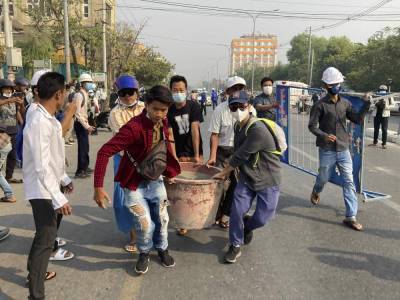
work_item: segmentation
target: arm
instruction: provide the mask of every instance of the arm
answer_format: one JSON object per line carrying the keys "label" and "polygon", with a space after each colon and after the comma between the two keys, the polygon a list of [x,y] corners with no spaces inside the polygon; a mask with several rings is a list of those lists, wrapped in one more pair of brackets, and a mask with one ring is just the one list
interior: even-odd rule
{"label": "arm", "polygon": [[260,104],[256,104],[255,107],[257,110],[262,111],[268,111],[268,110],[277,108],[280,105],[276,103],[272,104],[264,104],[266,105]]}
{"label": "arm", "polygon": [[192,140],[194,151],[194,155],[195,159],[199,159],[200,153],[200,129],[199,122],[192,122],[191,125],[191,130]]}
{"label": "arm", "polygon": [[318,103],[314,105],[313,106],[311,110],[309,122],[308,127],[309,131],[318,137],[327,138],[328,134],[319,129],[318,126],[320,118],[323,116],[322,108]]}
{"label": "arm", "polygon": [[75,99],[77,109],[76,114],[75,116],[79,123],[81,123],[84,128],[88,130],[91,128],[91,127],[88,122],[85,118],[81,116],[81,110],[84,109],[85,109],[86,105],[82,108],[82,102],[84,101],[83,96],[79,91],[74,98],[74,101]]}
{"label": "arm", "polygon": [[11,97],[5,100],[0,101],[0,106],[6,105],[11,103],[15,103],[15,101],[16,97]]}
{"label": "arm", "polygon": [[94,174],[94,188],[103,188],[104,179],[108,162],[110,157],[119,152],[123,150],[127,150],[128,146],[135,143],[139,143],[139,135],[129,126],[123,126],[118,133],[105,144],[101,147],[97,154],[97,157]]}
{"label": "arm", "polygon": [[209,132],[211,133],[210,142],[210,156],[207,165],[214,165],[216,162],[218,143],[219,145],[219,135],[221,128],[221,117],[220,110],[221,109],[217,108],[211,118],[211,120],[209,128]]}
{"label": "arm", "polygon": [[352,122],[356,124],[360,124],[362,123],[366,113],[367,113],[370,107],[371,103],[370,101],[365,101],[364,105],[363,106],[360,110],[359,112],[355,112],[355,111],[349,101],[346,110],[346,117]]}
{"label": "arm", "polygon": [[52,203],[55,210],[64,206],[68,201],[62,192],[60,191],[59,184],[54,173],[52,173],[50,166],[50,159],[52,155],[50,148],[51,142],[51,128],[37,122],[31,122],[30,134],[24,135],[24,139],[26,139],[32,150],[33,154],[33,160],[37,176],[44,187],[50,194],[52,199]]}
{"label": "arm", "polygon": [[66,134],[70,128],[71,128],[72,124],[73,117],[77,110],[76,101],[72,101],[71,103],[67,104],[64,113],[64,118],[62,122],[61,121],[62,129],[62,135],[64,138]]}
{"label": "arm", "polygon": [[180,160],[177,158],[176,151],[175,141],[174,137],[173,130],[170,126],[168,129],[169,135],[169,142],[170,142],[173,155],[178,162]]}
{"label": "arm", "polygon": [[17,113],[16,118],[17,116],[17,120],[20,125],[23,125],[24,121],[20,111],[18,109]]}

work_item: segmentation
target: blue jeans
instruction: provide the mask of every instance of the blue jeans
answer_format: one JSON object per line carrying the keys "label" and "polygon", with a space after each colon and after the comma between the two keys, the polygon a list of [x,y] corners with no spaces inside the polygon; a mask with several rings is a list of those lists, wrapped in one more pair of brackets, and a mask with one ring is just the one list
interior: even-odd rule
{"label": "blue jeans", "polygon": [[2,149],[0,149],[0,187],[4,192],[4,196],[8,198],[12,197],[14,194],[14,193],[11,187],[5,178],[1,171],[6,161],[8,154],[11,150],[12,148],[11,143],[10,143]]}
{"label": "blue jeans", "polygon": [[[240,182],[239,182],[235,188],[233,201],[230,214],[229,240],[231,245],[235,246],[239,246],[243,244],[244,234],[244,225],[249,230],[253,230],[261,227],[268,223],[274,216],[278,202],[280,191],[279,186],[266,188],[260,191],[253,191],[246,185]],[[252,205],[253,199],[257,196],[257,202],[255,211],[253,215],[245,224],[243,219],[250,209]]]}
{"label": "blue jeans", "polygon": [[168,247],[168,226],[169,218],[167,209],[168,203],[166,190],[162,178],[155,181],[143,181],[135,192],[128,189],[124,189],[125,195],[125,201],[124,205],[129,208],[133,215],[134,226],[137,236],[137,247],[141,253],[148,253],[154,247],[158,250],[166,250]]}
{"label": "blue jeans", "polygon": [[354,217],[357,215],[358,207],[358,199],[357,199],[355,187],[353,179],[353,168],[351,155],[349,150],[338,152],[334,151],[326,150],[319,148],[319,171],[313,190],[316,193],[321,193],[326,183],[329,181],[333,168],[338,167],[341,177],[343,181],[343,192],[344,200],[346,208],[346,218]]}

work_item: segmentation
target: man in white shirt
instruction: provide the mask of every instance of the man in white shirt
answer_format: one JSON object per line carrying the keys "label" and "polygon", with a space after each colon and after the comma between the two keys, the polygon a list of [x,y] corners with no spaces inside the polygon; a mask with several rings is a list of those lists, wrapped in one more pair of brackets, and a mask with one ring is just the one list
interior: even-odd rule
{"label": "man in white shirt", "polygon": [[[225,167],[233,154],[234,138],[234,127],[235,121],[233,118],[228,105],[228,101],[224,101],[218,106],[212,115],[209,130],[211,134],[210,143],[210,157],[207,163],[208,167],[214,165],[221,168]],[[230,209],[233,197],[233,192],[236,186],[237,180],[233,171],[229,177],[231,182],[230,185],[221,201],[219,210],[217,216],[217,221],[222,228],[227,228],[229,224],[229,219]],[[226,83],[226,93],[228,97],[240,92],[246,88],[246,83],[244,79],[238,76],[229,77]],[[256,112],[253,106],[249,109],[253,116],[256,116]]]}
{"label": "man in white shirt", "polygon": [[89,176],[93,171],[93,170],[89,168],[89,135],[96,129],[89,125],[88,118],[88,108],[90,104],[89,101],[88,91],[94,89],[94,84],[92,78],[89,74],[83,73],[79,78],[79,82],[81,87],[79,91],[75,93],[74,100],[76,100],[77,110],[75,114],[76,119],[74,123],[74,129],[77,137],[78,143],[78,162],[77,169],[75,174],[75,178],[85,178]]}
{"label": "man in white shirt", "polygon": [[72,181],[65,172],[65,157],[64,142],[62,136],[62,126],[55,117],[55,113],[61,108],[64,102],[65,94],[64,77],[60,74],[53,72],[49,72],[40,77],[37,88],[40,101],[36,109],[32,111],[29,120],[24,128],[23,167],[25,198],[31,204],[34,218],[36,231],[28,259],[28,267],[29,299],[45,299],[44,281],[55,277],[55,272],[47,272],[48,263],[53,247],[57,232],[57,214],[70,215],[72,210],[67,199],[60,189],[61,185],[65,193],[71,193],[73,189]]}

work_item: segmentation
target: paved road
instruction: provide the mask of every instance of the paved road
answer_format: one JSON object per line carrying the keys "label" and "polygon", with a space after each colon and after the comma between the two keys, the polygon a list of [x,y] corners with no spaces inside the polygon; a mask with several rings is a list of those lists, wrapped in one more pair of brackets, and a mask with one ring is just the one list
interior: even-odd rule
{"label": "paved road", "polygon": [[[178,237],[170,228],[170,248],[178,265],[173,269],[166,269],[159,265],[157,258],[153,255],[149,273],[141,277],[134,275],[133,268],[136,256],[124,252],[121,247],[126,241],[126,237],[117,231],[111,209],[103,211],[95,206],[92,200],[92,179],[75,181],[76,193],[70,198],[74,208],[74,216],[64,219],[59,233],[69,241],[68,248],[76,254],[76,258],[68,262],[50,263],[49,269],[57,271],[57,278],[46,284],[48,299],[266,299],[400,299],[400,245],[399,202],[398,175],[399,165],[398,160],[399,148],[391,147],[385,152],[366,149],[372,163],[367,166],[375,176],[367,180],[368,185],[379,190],[388,190],[393,196],[390,202],[360,203],[359,219],[365,224],[366,230],[361,233],[351,231],[341,225],[344,206],[339,188],[329,184],[324,192],[321,205],[316,208],[311,206],[308,199],[314,178],[290,167],[284,167],[284,181],[277,215],[270,225],[256,232],[254,242],[244,248],[243,254],[236,265],[223,265],[222,259],[227,243],[227,233],[217,228],[191,232],[184,238]],[[19,201],[15,204],[0,203],[0,224],[11,227],[12,235],[0,244],[0,299],[26,299],[27,291],[24,285],[26,275],[26,260],[34,231],[31,209],[24,203],[22,186],[14,185]],[[91,138],[91,154],[92,162],[97,149],[111,134],[102,131],[99,136]],[[68,170],[72,176],[75,165],[76,145],[66,149],[71,165]],[[107,191],[112,191],[111,164],[107,174]],[[208,135],[203,138],[208,149]]]}

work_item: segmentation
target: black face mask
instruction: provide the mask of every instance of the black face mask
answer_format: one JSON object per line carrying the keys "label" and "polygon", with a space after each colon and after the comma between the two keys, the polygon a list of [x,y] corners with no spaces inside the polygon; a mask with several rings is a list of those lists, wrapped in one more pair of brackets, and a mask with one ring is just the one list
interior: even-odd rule
{"label": "black face mask", "polygon": [[328,93],[331,95],[336,95],[340,93],[341,89],[341,85],[337,85],[333,86],[329,88],[327,88]]}

